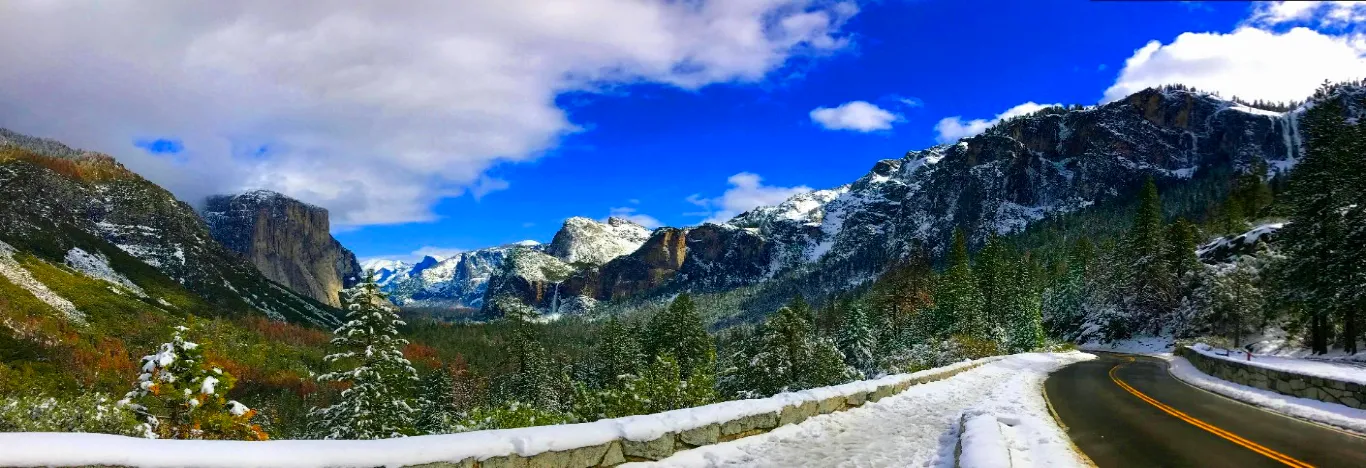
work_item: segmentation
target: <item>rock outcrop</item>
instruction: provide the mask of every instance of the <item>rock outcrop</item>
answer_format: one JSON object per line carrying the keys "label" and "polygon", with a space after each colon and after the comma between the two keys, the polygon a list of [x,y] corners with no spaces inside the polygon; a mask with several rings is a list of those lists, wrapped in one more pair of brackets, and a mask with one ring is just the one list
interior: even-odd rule
{"label": "rock outcrop", "polygon": [[[258,311],[272,318],[331,327],[339,324],[336,310],[268,281],[254,266],[216,241],[191,206],[176,199],[171,193],[128,170],[108,155],[74,149],[55,141],[31,137],[0,129],[0,224],[0,240],[19,250],[59,264],[72,249],[101,254],[124,268],[136,270],[141,277],[163,275],[221,311]],[[170,307],[152,299],[156,307]]]}
{"label": "rock outcrop", "polygon": [[611,217],[605,222],[600,222],[584,217],[573,217],[566,220],[546,249],[546,253],[571,264],[601,265],[615,258],[634,252],[649,239],[651,231],[643,226],[619,217]]}
{"label": "rock outcrop", "polygon": [[271,191],[259,190],[237,195],[210,196],[201,214],[214,238],[230,249],[244,256],[267,277],[297,292],[334,307],[340,307],[339,291],[355,284],[363,272],[355,256],[331,236],[328,211]]}

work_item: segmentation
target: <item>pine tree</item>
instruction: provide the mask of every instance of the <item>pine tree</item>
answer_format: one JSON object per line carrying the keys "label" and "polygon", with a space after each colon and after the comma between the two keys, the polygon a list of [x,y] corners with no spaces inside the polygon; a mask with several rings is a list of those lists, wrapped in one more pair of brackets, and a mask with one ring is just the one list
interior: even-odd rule
{"label": "pine tree", "polygon": [[1085,318],[1085,304],[1088,298],[1087,285],[1089,266],[1094,256],[1094,247],[1088,238],[1083,237],[1075,243],[1069,254],[1064,273],[1044,294],[1042,309],[1044,323],[1052,336],[1071,340],[1075,338],[1074,333],[1080,329]]}
{"label": "pine tree", "polygon": [[460,409],[458,408],[454,381],[450,370],[440,366],[423,377],[419,385],[422,395],[419,401],[419,414],[415,423],[418,432],[422,434],[441,434],[454,432],[461,419]]}
{"label": "pine tree", "polygon": [[594,356],[596,374],[595,378],[596,384],[600,387],[610,387],[618,383],[621,378],[632,375],[639,375],[644,361],[644,356],[639,342],[632,330],[624,324],[614,315],[610,317],[600,332]]}
{"label": "pine tree", "polygon": [[1191,273],[1199,268],[1199,258],[1195,255],[1199,236],[1198,229],[1194,224],[1184,218],[1179,218],[1168,227],[1166,260],[1173,275],[1179,284],[1187,282]]}
{"label": "pine tree", "polygon": [[987,325],[982,316],[983,300],[972,270],[967,249],[966,235],[961,228],[955,231],[948,270],[938,282],[934,297],[935,305],[931,315],[931,324],[930,329],[937,338],[943,338],[953,334],[959,334],[984,339],[988,336]]}
{"label": "pine tree", "polygon": [[1362,158],[1366,151],[1366,130],[1347,121],[1342,97],[1336,94],[1336,87],[1326,83],[1313,95],[1314,106],[1302,115],[1299,126],[1305,142],[1305,155],[1291,174],[1285,196],[1290,208],[1290,219],[1280,233],[1285,259],[1277,268],[1282,301],[1303,312],[1310,331],[1311,345],[1315,353],[1326,353],[1337,321],[1343,331],[1340,338],[1345,351],[1355,352],[1357,339],[1361,333],[1358,312],[1366,303],[1366,294],[1361,286],[1361,278],[1366,277],[1366,253],[1364,249],[1366,218],[1366,174]]}
{"label": "pine tree", "polygon": [[854,370],[845,365],[843,356],[831,340],[819,337],[801,314],[789,306],[781,308],[769,317],[753,336],[748,338],[729,360],[723,378],[726,395],[744,398],[769,396],[777,393],[838,384],[853,378]]}
{"label": "pine tree", "polygon": [[1251,260],[1245,258],[1237,261],[1232,269],[1226,273],[1215,277],[1212,286],[1210,295],[1212,312],[1211,318],[1215,328],[1222,331],[1224,335],[1233,338],[1235,347],[1240,346],[1242,337],[1262,314],[1265,303],[1259,284],[1258,272],[1251,264]]}
{"label": "pine tree", "polygon": [[182,325],[173,329],[172,341],[160,345],[157,353],[142,358],[143,367],[135,387],[116,405],[132,410],[145,425],[144,435],[150,438],[190,439],[265,440],[267,436],[260,427],[249,422],[256,413],[241,403],[224,398],[237,382],[232,375],[216,367],[210,367],[204,358],[204,347],[185,339],[184,334],[190,330]]}
{"label": "pine tree", "polygon": [[978,253],[976,264],[972,270],[982,297],[982,312],[989,333],[983,337],[1004,342],[1004,333],[1015,311],[1011,310],[1013,298],[1011,288],[1018,286],[1012,284],[1016,266],[1011,258],[1013,254],[1000,237],[993,235],[988,240],[986,244]]}
{"label": "pine tree", "polygon": [[1024,257],[1015,257],[1013,268],[1014,276],[1008,279],[1004,291],[1004,308],[1009,312],[1005,333],[1007,339],[1004,348],[1011,353],[1026,352],[1042,346],[1044,337],[1042,325],[1041,297],[1034,287],[1035,282],[1032,270]]}
{"label": "pine tree", "polygon": [[1174,307],[1173,277],[1168,259],[1167,237],[1163,225],[1161,203],[1154,180],[1150,177],[1145,183],[1139,197],[1139,204],[1132,227],[1125,240],[1129,262],[1127,284],[1125,291],[1126,307],[1134,317],[1144,323],[1151,323]]}
{"label": "pine tree", "polygon": [[843,321],[839,328],[836,339],[836,343],[844,357],[845,363],[862,373],[866,377],[870,377],[877,373],[876,362],[874,354],[877,347],[874,334],[865,307],[861,304],[855,302],[848,305],[843,314]]}
{"label": "pine tree", "polygon": [[501,377],[498,390],[500,399],[506,404],[515,404],[529,407],[537,411],[557,411],[562,409],[561,386],[568,376],[557,370],[542,341],[537,324],[532,321],[535,313],[525,306],[517,307],[521,301],[512,302],[499,307],[505,311],[504,319],[510,322],[513,327],[506,358],[507,373]]}
{"label": "pine tree", "polygon": [[715,345],[695,307],[689,295],[685,293],[675,298],[667,309],[654,317],[650,322],[647,331],[646,355],[657,358],[666,354],[673,356],[677,360],[685,378],[690,378],[696,372],[715,374]]}
{"label": "pine tree", "polygon": [[399,336],[398,326],[404,325],[392,308],[386,305],[386,295],[380,291],[371,270],[360,285],[343,292],[347,313],[346,322],[335,331],[330,344],[338,351],[325,357],[325,361],[342,366],[342,370],[327,373],[318,377],[319,382],[349,385],[332,406],[314,410],[320,437],[328,439],[372,439],[405,436],[415,434],[415,411],[410,403],[412,386],[417,379],[416,371],[402,353],[402,348],[409,342]]}

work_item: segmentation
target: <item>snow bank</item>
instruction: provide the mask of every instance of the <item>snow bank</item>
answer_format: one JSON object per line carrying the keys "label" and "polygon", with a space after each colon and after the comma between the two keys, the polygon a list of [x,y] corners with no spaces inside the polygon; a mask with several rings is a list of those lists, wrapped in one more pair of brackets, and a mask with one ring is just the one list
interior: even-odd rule
{"label": "snow bank", "polygon": [[1189,348],[1202,355],[1212,358],[1233,361],[1252,366],[1298,374],[1366,385],[1366,367],[1343,363],[1338,363],[1292,358],[1257,355],[1252,355],[1249,361],[1247,352],[1236,350],[1231,351],[1212,347],[1202,343],[1197,343]]}
{"label": "snow bank", "polygon": [[987,414],[964,417],[963,431],[960,441],[961,454],[958,460],[959,468],[995,468],[1011,466],[1010,452],[998,421],[995,416]]}
{"label": "snow bank", "polygon": [[[1079,352],[1018,354],[996,360],[944,380],[913,386],[899,394],[845,411],[812,417],[801,424],[783,426],[764,434],[683,451],[659,462],[629,466],[699,467],[954,466],[962,419],[997,424],[999,437],[974,434],[971,441],[963,441],[965,454],[992,450],[998,455],[1003,445],[1009,453],[1009,464],[990,463],[978,466],[1049,467],[1088,466],[1073,449],[1069,438],[1051,417],[1041,389],[1048,373],[1068,364],[1092,359],[1096,356]],[[978,445],[990,440],[992,449]]]}
{"label": "snow bank", "polygon": [[441,461],[482,460],[515,454],[524,457],[602,445],[618,440],[649,442],[664,435],[738,420],[752,416],[777,413],[788,407],[862,393],[995,361],[1001,358],[987,358],[909,374],[901,374],[841,385],[780,394],[769,398],[725,402],[655,414],[604,420],[587,423],[363,441],[282,440],[261,442],[154,440],[99,434],[57,433],[0,433],[0,466],[124,465],[146,467],[358,467],[414,465]]}
{"label": "snow bank", "polygon": [[1157,355],[1171,352],[1173,348],[1173,340],[1169,337],[1141,337],[1125,340],[1120,340],[1109,343],[1088,342],[1080,344],[1078,348],[1087,351],[1096,351],[1148,355]]}
{"label": "snow bank", "polygon": [[78,323],[85,323],[85,314],[77,309],[75,305],[51,290],[44,284],[36,279],[13,258],[16,249],[0,240],[0,276],[4,276],[10,282],[28,291],[41,301],[47,304],[63,314],[68,320]]}
{"label": "snow bank", "polygon": [[1170,361],[1170,371],[1173,376],[1191,385],[1231,398],[1299,418],[1339,427],[1366,434],[1366,410],[1355,409],[1342,405],[1304,398],[1300,398],[1238,384],[1213,377],[1200,371],[1185,358],[1176,357]]}

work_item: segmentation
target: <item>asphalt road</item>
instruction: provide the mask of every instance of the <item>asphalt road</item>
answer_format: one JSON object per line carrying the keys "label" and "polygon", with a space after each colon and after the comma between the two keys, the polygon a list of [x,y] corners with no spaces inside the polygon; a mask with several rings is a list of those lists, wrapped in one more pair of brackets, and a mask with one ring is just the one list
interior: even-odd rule
{"label": "asphalt road", "polygon": [[1078,448],[1100,467],[1273,467],[1281,466],[1366,467],[1366,438],[1279,415],[1192,387],[1170,376],[1163,361],[1152,358],[1096,353],[1101,358],[1068,366],[1051,374],[1045,383],[1045,393],[1058,418]]}

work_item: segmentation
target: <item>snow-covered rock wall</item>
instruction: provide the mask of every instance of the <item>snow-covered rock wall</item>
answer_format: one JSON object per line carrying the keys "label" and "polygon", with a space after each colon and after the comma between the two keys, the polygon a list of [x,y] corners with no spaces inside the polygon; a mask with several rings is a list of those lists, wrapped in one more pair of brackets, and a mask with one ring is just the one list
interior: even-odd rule
{"label": "snow-covered rock wall", "polygon": [[1193,347],[1182,347],[1177,350],[1178,355],[1184,357],[1201,372],[1220,379],[1255,388],[1301,398],[1305,398],[1344,405],[1356,409],[1366,409],[1366,383],[1356,380],[1319,376],[1293,372],[1264,365],[1254,356],[1251,361],[1240,361],[1228,356],[1221,356],[1207,346],[1199,345]]}

